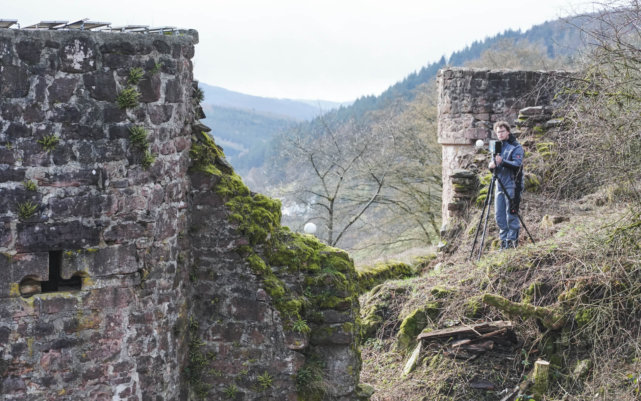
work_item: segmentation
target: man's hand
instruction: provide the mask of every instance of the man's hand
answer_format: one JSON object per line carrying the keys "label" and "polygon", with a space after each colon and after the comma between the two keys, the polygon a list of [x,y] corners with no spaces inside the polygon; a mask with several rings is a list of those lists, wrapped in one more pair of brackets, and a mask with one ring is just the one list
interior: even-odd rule
{"label": "man's hand", "polygon": [[495,157],[494,155],[494,160],[493,160],[489,163],[488,168],[491,170],[495,168],[496,168],[497,165],[501,164],[502,160],[501,156],[500,155],[496,155]]}

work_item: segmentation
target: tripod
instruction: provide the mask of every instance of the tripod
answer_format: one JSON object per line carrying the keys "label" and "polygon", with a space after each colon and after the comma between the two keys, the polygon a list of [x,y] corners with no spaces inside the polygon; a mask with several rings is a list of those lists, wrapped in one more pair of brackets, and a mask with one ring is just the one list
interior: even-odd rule
{"label": "tripod", "polygon": [[[490,214],[491,206],[494,196],[495,186],[497,181],[508,202],[511,211],[512,209],[513,201],[497,174],[497,169],[494,168],[491,182],[490,183],[487,196],[485,200],[483,208],[476,231],[474,240],[470,254],[470,258],[472,258],[477,241],[480,228],[483,223],[481,242],[478,252],[478,261],[481,257],[483,252],[483,247],[487,230],[488,219]],[[516,214],[521,224],[527,233],[533,244],[535,243],[533,238],[518,212],[517,210],[515,214]],[[494,156],[493,154],[492,160],[494,160]],[[485,213],[487,208],[487,215]]]}

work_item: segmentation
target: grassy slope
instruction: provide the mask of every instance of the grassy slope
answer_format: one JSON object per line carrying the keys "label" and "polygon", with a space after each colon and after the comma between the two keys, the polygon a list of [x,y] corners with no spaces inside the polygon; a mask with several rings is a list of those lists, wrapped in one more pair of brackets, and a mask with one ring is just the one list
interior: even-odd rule
{"label": "grassy slope", "polygon": [[[486,244],[485,254],[480,261],[468,261],[474,231],[480,210],[473,210],[468,226],[459,239],[458,249],[449,255],[440,255],[419,277],[388,282],[361,296],[362,316],[365,328],[375,325],[374,335],[364,342],[362,380],[378,389],[371,400],[500,400],[505,394],[500,392],[525,381],[536,358],[552,361],[551,386],[547,400],[638,400],[641,368],[641,335],[638,322],[641,315],[641,216],[634,214],[625,202],[612,203],[616,188],[605,189],[574,202],[555,202],[546,196],[528,193],[524,197],[521,214],[537,242],[503,253]],[[446,356],[448,346],[443,341],[425,344],[415,371],[404,377],[401,372],[415,344],[399,348],[400,328],[403,320],[417,310],[430,311],[409,338],[422,328],[433,329],[493,320],[511,319],[516,327],[517,344],[499,345],[474,360],[465,360]],[[481,302],[481,297],[487,293],[500,295],[513,301],[551,308],[563,316],[566,323],[558,330],[548,330],[535,319],[505,313]],[[491,382],[493,390],[474,389],[474,384]],[[589,368],[584,372],[574,371],[581,360]],[[546,215],[567,218],[554,225]],[[488,235],[491,240],[498,235],[492,223]]]}

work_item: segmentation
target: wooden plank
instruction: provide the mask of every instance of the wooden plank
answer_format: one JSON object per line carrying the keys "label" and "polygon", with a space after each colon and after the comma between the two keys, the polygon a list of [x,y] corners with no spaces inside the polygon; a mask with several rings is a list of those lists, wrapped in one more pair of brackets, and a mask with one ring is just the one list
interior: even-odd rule
{"label": "wooden plank", "polygon": [[451,345],[454,349],[454,347],[459,347],[467,345],[473,342],[479,341],[479,340],[488,338],[496,336],[501,336],[506,334],[507,332],[507,328],[504,328],[484,334],[476,338],[460,340],[455,342]]}
{"label": "wooden plank", "polygon": [[466,326],[460,326],[420,333],[417,338],[419,340],[427,340],[440,339],[458,336],[470,336],[479,337],[484,334],[503,329],[512,329],[513,326],[511,321],[497,321],[493,322],[489,322]]}

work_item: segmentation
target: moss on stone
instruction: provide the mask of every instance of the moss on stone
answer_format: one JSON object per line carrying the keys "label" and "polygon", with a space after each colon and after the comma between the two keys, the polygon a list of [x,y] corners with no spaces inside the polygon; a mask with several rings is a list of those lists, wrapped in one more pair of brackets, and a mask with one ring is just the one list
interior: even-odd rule
{"label": "moss on stone", "polygon": [[559,330],[565,323],[565,318],[561,312],[553,308],[541,307],[523,303],[516,303],[498,295],[490,294],[484,294],[482,298],[483,302],[489,305],[494,306],[511,316],[518,316],[524,319],[531,318],[539,319],[544,326],[552,330]]}
{"label": "moss on stone", "polygon": [[359,290],[361,293],[367,291],[388,280],[406,278],[417,275],[415,269],[410,265],[400,262],[390,262],[388,263],[381,263],[371,267],[367,267],[359,269],[358,276]]}
{"label": "moss on stone", "polygon": [[438,286],[434,286],[430,291],[431,294],[434,298],[439,299],[445,298],[452,294],[454,291],[450,289],[444,287]]}
{"label": "moss on stone", "polygon": [[474,201],[477,206],[483,206],[487,198],[490,183],[492,179],[492,173],[487,173],[487,174],[479,178],[480,185],[480,189],[477,196]]}
{"label": "moss on stone", "polygon": [[583,296],[583,289],[581,285],[575,285],[575,286],[561,293],[558,297],[558,301],[562,303],[570,303]]}
{"label": "moss on stone", "polygon": [[576,322],[580,328],[588,324],[594,318],[595,314],[595,312],[593,308],[583,308],[581,309],[580,309],[576,312],[574,317]]}
{"label": "moss on stone", "polygon": [[543,157],[545,158],[549,158],[555,155],[557,153],[553,150],[556,144],[553,142],[540,142],[535,144],[536,151]]}
{"label": "moss on stone", "polygon": [[526,173],[524,176],[524,187],[526,192],[530,192],[535,193],[539,192],[541,188],[541,185],[540,178],[535,174]]}
{"label": "moss on stone", "polygon": [[527,303],[531,303],[537,298],[541,296],[541,290],[542,284],[539,282],[534,282],[525,290],[523,295],[522,302]]}
{"label": "moss on stone", "polygon": [[399,329],[397,343],[400,349],[407,350],[415,345],[416,337],[423,331],[430,321],[435,320],[440,312],[440,306],[438,302],[430,302],[424,306],[413,311],[404,319]]}
{"label": "moss on stone", "polygon": [[261,194],[233,196],[226,204],[231,210],[230,220],[238,224],[240,230],[249,240],[252,245],[264,242],[271,236],[276,228],[280,226],[281,212],[281,205],[280,201],[271,199]]}
{"label": "moss on stone", "polygon": [[191,163],[190,172],[198,171],[213,175],[221,176],[222,173],[219,167],[220,161],[224,156],[222,149],[218,147],[210,136],[203,132],[198,132],[192,136],[192,146],[190,152]]}
{"label": "moss on stone", "polygon": [[[223,199],[229,211],[228,217],[242,235],[248,239],[249,245],[239,246],[236,250],[247,262],[252,270],[260,279],[265,290],[271,298],[271,303],[280,312],[285,330],[294,330],[295,322],[315,321],[315,330],[322,332],[333,328],[322,323],[323,310],[332,309],[358,316],[351,310],[358,307],[358,287],[353,263],[346,252],[327,246],[312,236],[293,233],[285,227],[280,227],[281,213],[281,202],[262,195],[252,193],[226,162],[222,151],[208,134],[200,133],[193,136],[191,155],[192,161],[190,172],[198,172],[215,176],[213,191]],[[325,392],[318,388],[319,383],[323,383],[325,379],[317,380],[317,359],[307,357],[306,364],[298,372],[297,382],[299,390],[299,399],[311,400],[322,399]],[[292,272],[305,273],[300,282],[301,288],[289,288],[280,275],[291,276]],[[351,333],[360,333],[357,321],[344,323],[341,329]],[[358,334],[355,340],[356,347],[358,343]]]}
{"label": "moss on stone", "polygon": [[470,297],[464,304],[463,312],[465,317],[472,319],[480,317],[483,310],[483,305],[481,301],[481,296]]}
{"label": "moss on stone", "polygon": [[417,271],[424,268],[428,266],[430,262],[437,258],[437,254],[436,253],[432,253],[430,254],[418,256],[414,258],[413,259],[411,263],[412,267]]}

